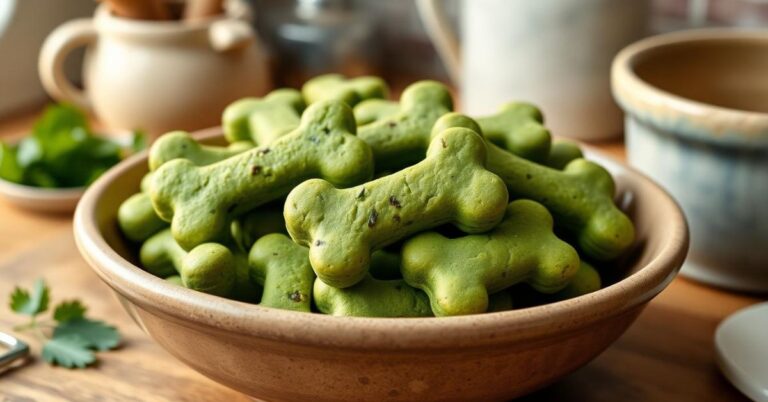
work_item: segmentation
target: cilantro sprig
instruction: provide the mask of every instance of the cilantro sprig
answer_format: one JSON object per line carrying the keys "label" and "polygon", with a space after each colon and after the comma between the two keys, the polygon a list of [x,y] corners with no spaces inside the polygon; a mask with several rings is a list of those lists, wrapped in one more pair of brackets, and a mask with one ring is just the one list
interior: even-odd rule
{"label": "cilantro sprig", "polygon": [[95,351],[104,351],[112,349],[118,346],[120,342],[120,335],[115,328],[101,321],[90,319],[86,317],[87,308],[78,300],[63,301],[56,305],[53,310],[52,320],[41,320],[40,316],[48,310],[50,293],[48,286],[42,279],[37,279],[31,291],[18,287],[14,289],[10,296],[9,306],[15,313],[29,317],[29,321],[14,328],[16,331],[33,333],[42,343],[42,358],[49,363],[69,368],[83,368],[95,362],[96,358]]}
{"label": "cilantro sprig", "polygon": [[119,142],[96,134],[90,126],[86,114],[73,106],[65,104],[56,104],[47,107],[42,115],[35,123],[30,133],[16,144],[0,143],[0,179],[24,185],[48,188],[69,188],[89,185],[104,172],[117,163],[124,157],[147,147],[147,139],[145,134],[139,130],[133,131],[130,146],[125,146]]}

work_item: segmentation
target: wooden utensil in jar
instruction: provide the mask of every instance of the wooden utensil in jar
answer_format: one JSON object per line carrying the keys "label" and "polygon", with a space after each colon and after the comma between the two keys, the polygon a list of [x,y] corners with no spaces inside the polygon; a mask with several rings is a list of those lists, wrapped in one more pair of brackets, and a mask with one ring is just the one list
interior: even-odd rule
{"label": "wooden utensil in jar", "polygon": [[184,10],[183,18],[186,20],[197,20],[224,13],[223,0],[187,0],[187,4]]}
{"label": "wooden utensil in jar", "polygon": [[162,0],[103,0],[114,14],[121,17],[133,19],[156,20],[165,20],[170,19],[170,14],[166,6]]}

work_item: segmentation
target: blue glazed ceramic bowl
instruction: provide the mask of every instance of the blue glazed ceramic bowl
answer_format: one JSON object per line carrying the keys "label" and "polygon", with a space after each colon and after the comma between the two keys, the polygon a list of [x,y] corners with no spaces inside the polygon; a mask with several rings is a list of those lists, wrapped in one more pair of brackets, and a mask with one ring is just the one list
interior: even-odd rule
{"label": "blue glazed ceramic bowl", "polygon": [[661,35],[640,41],[624,49],[614,60],[612,71],[612,85],[614,97],[626,113],[625,128],[629,162],[667,188],[682,206],[690,225],[691,250],[681,273],[696,280],[736,290],[760,292],[768,291],[768,31],[741,31],[721,29],[708,29]]}

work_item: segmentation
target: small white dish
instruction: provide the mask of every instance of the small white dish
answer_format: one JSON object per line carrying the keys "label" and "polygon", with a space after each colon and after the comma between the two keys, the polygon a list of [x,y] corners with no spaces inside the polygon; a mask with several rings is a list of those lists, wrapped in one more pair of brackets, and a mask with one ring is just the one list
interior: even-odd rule
{"label": "small white dish", "polygon": [[[0,178],[0,198],[4,199],[7,203],[26,210],[45,213],[73,213],[87,186],[64,188],[47,188],[24,185],[4,180]],[[120,131],[103,132],[99,135],[106,137],[123,147],[129,147],[132,141],[132,132],[128,130],[118,130]]]}
{"label": "small white dish", "polygon": [[35,212],[62,213],[66,213],[73,212],[79,200],[85,191],[85,187],[63,188],[43,188],[18,184],[0,179],[0,197],[12,205]]}
{"label": "small white dish", "polygon": [[718,327],[715,334],[716,358],[722,372],[734,386],[752,400],[758,402],[768,402],[768,336],[768,301],[743,309],[726,318]]}

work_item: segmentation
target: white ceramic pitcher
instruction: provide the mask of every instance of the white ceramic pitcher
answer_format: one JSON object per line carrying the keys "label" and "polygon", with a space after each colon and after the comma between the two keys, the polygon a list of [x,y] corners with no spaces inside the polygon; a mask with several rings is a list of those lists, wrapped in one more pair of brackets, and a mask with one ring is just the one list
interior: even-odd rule
{"label": "white ceramic pitcher", "polygon": [[[93,19],[74,20],[59,27],[49,36],[42,48],[39,61],[39,74],[45,88],[56,99],[71,102],[85,109],[91,109],[108,128],[115,129],[141,128],[155,135],[178,129],[193,130],[218,124],[222,111],[227,104],[241,97],[262,95],[268,88],[268,75],[265,57],[254,33],[247,22],[232,16],[221,16],[197,21],[149,21],[125,19],[112,15],[105,6],[100,6]],[[62,65],[69,52],[80,46],[87,46],[84,70],[85,92],[73,86],[63,74]]]}
{"label": "white ceramic pitcher", "polygon": [[554,134],[587,140],[600,140],[620,135],[622,128],[622,114],[614,103],[610,91],[610,67],[612,58],[620,49],[644,35],[648,24],[649,1],[642,0],[462,0],[460,24],[462,35],[460,47],[445,19],[441,0],[416,0],[423,22],[454,80],[460,86],[462,110],[473,115],[492,113],[503,103],[512,100],[529,101],[541,107],[546,117],[547,125]]}

